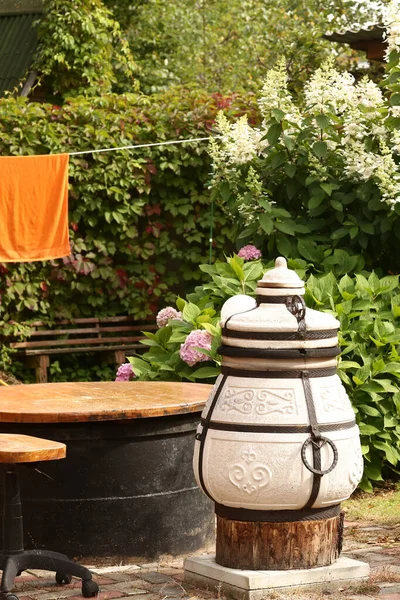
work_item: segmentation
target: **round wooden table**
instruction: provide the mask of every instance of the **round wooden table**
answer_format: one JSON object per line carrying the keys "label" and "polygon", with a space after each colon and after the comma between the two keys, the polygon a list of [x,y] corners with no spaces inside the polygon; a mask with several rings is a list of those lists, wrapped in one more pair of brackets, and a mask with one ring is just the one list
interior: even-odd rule
{"label": "round wooden table", "polygon": [[21,466],[20,471],[26,546],[33,548],[51,548],[73,556],[122,556],[155,558],[164,553],[174,555],[196,551],[211,541],[214,535],[213,505],[197,487],[193,477],[192,460],[195,431],[203,408],[211,389],[211,385],[186,383],[153,382],[83,382],[12,386],[0,388],[0,432],[26,434],[66,443],[68,457],[61,461],[38,463],[37,468],[48,476],[42,476],[37,471]]}

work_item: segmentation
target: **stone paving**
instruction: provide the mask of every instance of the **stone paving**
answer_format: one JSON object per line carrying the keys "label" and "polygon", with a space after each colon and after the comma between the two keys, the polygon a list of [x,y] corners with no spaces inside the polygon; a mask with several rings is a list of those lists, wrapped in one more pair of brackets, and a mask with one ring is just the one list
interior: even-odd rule
{"label": "stone paving", "polygon": [[[358,589],[340,589],[336,591],[324,590],[320,592],[308,591],[284,593],[272,592],[266,599],[288,599],[318,600],[322,599],[343,600],[369,600],[373,599],[390,600],[400,600],[400,525],[393,527],[370,527],[357,523],[345,523],[345,541],[343,555],[368,562],[371,567],[371,576],[369,581]],[[157,563],[115,564],[110,563],[106,566],[98,566],[92,560],[87,563],[100,587],[99,600],[127,599],[140,600],[205,600],[222,597],[217,591],[209,591],[197,589],[185,583],[183,565],[184,557],[159,560]],[[53,574],[43,571],[26,571],[18,578],[15,592],[21,600],[82,600],[80,581],[74,579],[71,584],[60,586],[55,583]],[[103,559],[102,565],[108,562]]]}

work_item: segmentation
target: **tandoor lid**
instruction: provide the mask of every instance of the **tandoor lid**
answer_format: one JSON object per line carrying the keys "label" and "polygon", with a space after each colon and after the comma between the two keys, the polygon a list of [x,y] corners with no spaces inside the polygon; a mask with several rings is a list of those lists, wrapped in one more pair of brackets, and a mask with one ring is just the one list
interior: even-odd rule
{"label": "tandoor lid", "polygon": [[262,279],[258,282],[256,290],[256,298],[240,295],[231,298],[223,305],[221,313],[222,339],[223,345],[247,348],[313,348],[337,346],[337,331],[340,323],[331,315],[320,311],[307,308],[304,303],[303,296],[305,292],[304,283],[297,273],[287,267],[287,261],[282,257],[278,257],[275,263],[275,267],[266,272]]}

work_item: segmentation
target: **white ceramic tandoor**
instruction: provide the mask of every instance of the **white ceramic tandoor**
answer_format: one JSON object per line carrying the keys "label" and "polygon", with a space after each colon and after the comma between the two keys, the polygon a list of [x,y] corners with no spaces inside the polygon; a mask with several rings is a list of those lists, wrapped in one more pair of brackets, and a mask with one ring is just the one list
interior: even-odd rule
{"label": "white ceramic tandoor", "polygon": [[246,515],[265,515],[259,520],[269,520],[270,511],[325,511],[331,507],[339,509],[339,504],[351,495],[362,476],[363,466],[358,429],[350,402],[336,372],[338,349],[337,331],[340,323],[331,315],[306,308],[303,300],[304,284],[294,271],[288,270],[285,258],[276,259],[275,268],[267,272],[258,284],[257,299],[242,295],[231,298],[223,306],[221,316],[222,336],[222,371],[208,400],[197,432],[194,457],[194,470],[198,484],[216,503],[217,514],[246,521]]}

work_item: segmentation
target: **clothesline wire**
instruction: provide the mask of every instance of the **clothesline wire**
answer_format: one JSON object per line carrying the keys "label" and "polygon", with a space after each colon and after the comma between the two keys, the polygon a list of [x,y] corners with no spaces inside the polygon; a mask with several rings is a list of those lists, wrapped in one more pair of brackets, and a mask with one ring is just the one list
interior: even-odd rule
{"label": "clothesline wire", "polygon": [[212,139],[210,136],[208,137],[196,138],[177,140],[168,141],[134,145],[108,148],[88,150],[72,152],[67,153],[71,156],[79,155],[99,153],[104,152],[124,150],[143,148],[168,145],[179,144],[193,142],[208,141]]}
{"label": "clothesline wire", "polygon": [[[69,153],[70,156],[74,156],[87,154],[91,154],[103,152],[135,149],[178,144],[194,142],[207,141],[212,140],[211,136],[207,137],[195,138],[151,143],[110,148],[89,150],[72,152]],[[209,245],[209,262],[211,265],[212,259],[213,235],[214,210],[213,201],[211,201],[210,212],[210,222]],[[214,137],[220,137],[219,135]]]}

